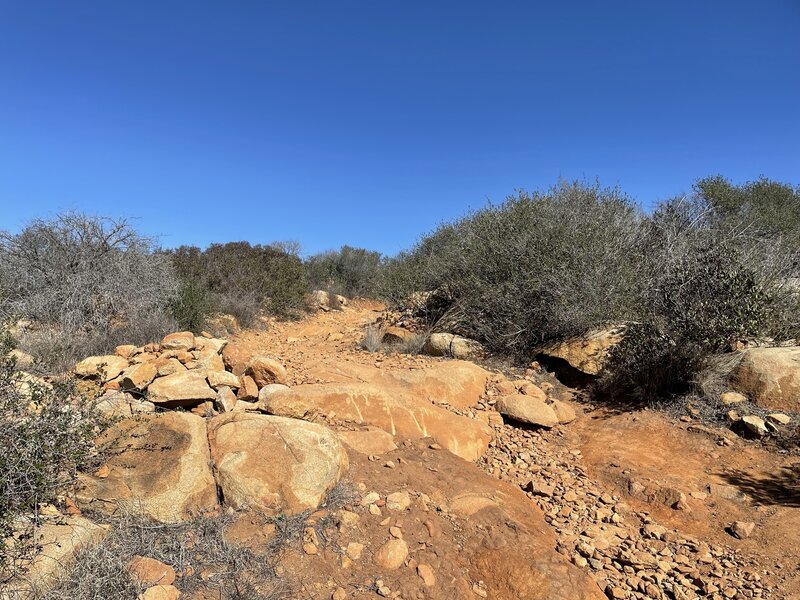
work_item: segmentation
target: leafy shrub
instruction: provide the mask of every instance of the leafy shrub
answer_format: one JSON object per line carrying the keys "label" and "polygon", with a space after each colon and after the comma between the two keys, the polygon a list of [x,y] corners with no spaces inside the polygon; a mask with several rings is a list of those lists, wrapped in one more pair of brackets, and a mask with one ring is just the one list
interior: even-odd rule
{"label": "leafy shrub", "polygon": [[297,253],[297,248],[287,244],[266,246],[252,245],[247,242],[233,242],[222,244],[213,244],[204,250],[194,247],[184,246],[168,252],[184,285],[191,285],[195,296],[203,289],[207,295],[208,304],[205,308],[210,312],[233,314],[243,326],[249,325],[261,310],[285,317],[302,308],[307,288],[304,264]]}
{"label": "leafy shrub", "polygon": [[396,301],[416,291],[439,289],[439,295],[448,298],[447,319],[463,334],[481,341],[495,351],[527,356],[542,342],[580,332],[598,323],[630,318],[637,314],[641,283],[637,255],[644,217],[637,207],[617,190],[579,183],[561,183],[545,194],[520,192],[498,206],[489,206],[451,224],[445,224],[432,234],[422,239],[413,250],[390,262],[384,280],[389,298]]}
{"label": "leafy shrub", "polygon": [[770,180],[764,177],[737,186],[721,176],[715,176],[699,180],[695,185],[695,191],[716,213],[723,220],[752,228],[754,234],[774,240],[779,236],[795,246],[800,242],[800,187]]}
{"label": "leafy shrub", "polygon": [[[40,339],[33,341],[44,353],[67,364],[86,355],[107,352],[119,343],[145,343],[159,337],[176,326],[168,315],[168,305],[177,291],[177,281],[168,258],[155,253],[155,241],[138,234],[125,220],[117,220],[76,213],[67,213],[50,220],[35,220],[18,234],[0,232],[0,317],[7,319],[29,318],[36,324]],[[20,342],[28,349],[28,338],[22,337]]]}
{"label": "leafy shrub", "polygon": [[[0,446],[3,450],[0,454],[0,540],[16,532],[21,540],[25,539],[17,529],[21,523],[35,524],[38,507],[41,503],[49,502],[73,480],[77,469],[88,462],[93,454],[92,442],[97,426],[102,423],[93,410],[92,404],[82,402],[69,382],[62,381],[49,385],[30,378],[16,369],[15,359],[9,354],[14,344],[6,330],[0,333]],[[10,577],[31,548],[21,542],[13,546],[0,545],[0,576]]]}
{"label": "leafy shrub", "polygon": [[687,392],[712,355],[727,350],[736,339],[757,337],[792,338],[800,331],[800,300],[797,283],[797,244],[790,244],[794,211],[800,211],[796,189],[763,180],[737,188],[717,179],[698,182],[695,194],[664,202],[649,216],[618,190],[580,183],[561,183],[546,193],[519,193],[498,206],[493,205],[441,226],[410,250],[389,261],[383,275],[384,295],[395,304],[402,304],[412,292],[435,291],[422,314],[433,325],[480,340],[494,351],[529,358],[540,345],[611,323],[630,322],[628,337],[613,352],[600,388],[606,394],[653,400]]}
{"label": "leafy shrub", "polygon": [[212,303],[208,290],[200,284],[192,280],[185,280],[181,285],[177,296],[171,306],[171,311],[181,330],[189,330],[197,333],[203,329],[212,308]]}
{"label": "leafy shrub", "polygon": [[688,391],[716,353],[728,351],[736,340],[769,336],[783,339],[797,334],[799,309],[797,292],[790,283],[793,270],[791,258],[780,247],[735,223],[722,219],[702,198],[680,198],[663,203],[650,218],[648,232],[643,241],[649,274],[638,324],[630,327],[623,342],[612,352],[600,389],[611,395],[627,395],[643,400],[668,398]]}
{"label": "leafy shrub", "polygon": [[306,262],[309,284],[312,289],[319,289],[349,297],[376,297],[378,290],[378,284],[381,273],[383,261],[380,253],[346,245],[337,250],[328,251],[309,257]]}

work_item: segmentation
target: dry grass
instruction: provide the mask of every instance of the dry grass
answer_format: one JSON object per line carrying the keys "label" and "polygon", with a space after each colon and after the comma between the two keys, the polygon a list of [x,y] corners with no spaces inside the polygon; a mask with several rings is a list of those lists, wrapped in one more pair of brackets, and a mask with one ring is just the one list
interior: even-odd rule
{"label": "dry grass", "polygon": [[299,597],[291,582],[276,575],[275,568],[285,549],[301,545],[304,529],[313,525],[321,544],[329,542],[325,533],[333,528],[335,511],[355,501],[357,494],[352,482],[344,479],[331,490],[322,506],[328,509],[328,515],[309,524],[310,512],[290,516],[264,517],[262,525],[274,524],[274,535],[270,541],[256,552],[229,542],[226,538],[225,531],[235,520],[235,516],[226,515],[211,519],[200,519],[180,524],[165,524],[155,523],[130,515],[111,521],[112,531],[102,544],[79,555],[74,565],[56,588],[37,595],[34,600],[130,600],[142,591],[141,585],[130,576],[126,567],[135,555],[150,557],[169,565],[182,575],[176,584],[185,595],[203,588],[212,590],[213,597],[223,600],[287,600]]}
{"label": "dry grass", "polygon": [[383,344],[382,340],[385,332],[382,327],[372,326],[368,326],[363,337],[359,344],[360,348],[372,353],[377,352],[383,349]]}
{"label": "dry grass", "polygon": [[257,554],[250,550],[230,543],[226,540],[225,530],[233,521],[233,517],[225,516],[179,524],[163,524],[150,522],[133,516],[128,516],[112,522],[112,531],[102,544],[79,555],[73,566],[57,587],[36,595],[35,600],[130,600],[142,591],[141,585],[129,575],[127,566],[134,556],[146,556],[168,564],[181,574],[177,584],[183,593],[190,593],[201,588],[211,589],[214,596],[224,600],[288,600],[295,597],[290,583],[276,576],[274,568],[280,553],[296,536],[297,527],[302,534],[302,520],[291,527],[276,527],[276,531],[282,531],[263,553]]}

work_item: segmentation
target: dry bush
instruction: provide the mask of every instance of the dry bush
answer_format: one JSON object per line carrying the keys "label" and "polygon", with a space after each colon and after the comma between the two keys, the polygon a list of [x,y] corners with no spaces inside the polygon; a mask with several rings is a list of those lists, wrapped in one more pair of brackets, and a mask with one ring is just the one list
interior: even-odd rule
{"label": "dry bush", "polygon": [[376,297],[378,293],[378,285],[383,265],[383,259],[380,253],[346,245],[337,250],[332,250],[311,256],[306,261],[307,275],[311,289],[318,289],[345,296],[349,298],[362,297]]}
{"label": "dry bush", "polygon": [[[285,546],[266,548],[266,552],[257,554],[248,549],[229,543],[225,536],[225,530],[232,523],[233,517],[201,518],[187,523],[173,524],[154,523],[129,515],[112,522],[112,530],[106,539],[98,546],[79,555],[73,567],[55,588],[38,596],[36,600],[93,600],[100,598],[111,600],[130,600],[142,591],[138,582],[131,578],[127,567],[133,557],[138,555],[153,558],[171,566],[183,575],[178,582],[183,593],[190,593],[202,587],[210,588],[224,600],[287,600],[294,597],[288,583],[276,577],[274,569],[278,554]],[[200,565],[212,565],[216,574],[210,581],[202,581]]]}
{"label": "dry bush", "polygon": [[644,220],[639,208],[618,190],[577,183],[561,183],[545,194],[520,192],[499,205],[491,205],[451,224],[446,224],[421,240],[413,250],[389,263],[384,279],[388,297],[396,301],[404,299],[414,292],[434,290],[448,302],[442,309],[452,327],[468,337],[479,340],[496,352],[527,356],[543,342],[581,332],[600,323],[630,319],[637,312],[641,283],[637,259]]}
{"label": "dry bush", "polygon": [[[310,511],[297,515],[261,516],[263,526],[272,523],[275,528],[273,538],[256,552],[229,542],[225,532],[237,516],[228,514],[212,518],[200,518],[186,523],[172,524],[155,523],[130,514],[111,521],[112,529],[107,538],[98,546],[79,555],[73,567],[55,588],[38,596],[35,600],[93,600],[100,598],[111,600],[131,600],[142,590],[129,574],[127,567],[134,555],[150,557],[169,565],[183,574],[178,583],[183,594],[191,594],[203,587],[212,589],[215,596],[225,600],[287,600],[298,597],[292,583],[276,575],[275,568],[284,552],[291,547],[300,547],[310,513]],[[334,527],[334,512],[359,498],[355,487],[348,479],[342,479],[328,494],[322,506],[328,509],[328,515],[316,521],[314,527],[321,542],[326,544],[326,531]],[[212,566],[216,575],[206,582],[202,576],[200,566]]]}
{"label": "dry bush", "polygon": [[383,336],[385,332],[383,328],[372,325],[366,328],[364,335],[359,344],[360,348],[372,353],[380,351],[383,347]]}
{"label": "dry bush", "polygon": [[93,438],[105,422],[94,412],[93,403],[80,400],[70,381],[57,381],[51,385],[27,378],[16,368],[14,358],[9,354],[14,344],[7,332],[0,332],[0,451],[0,540],[14,533],[19,542],[11,547],[0,543],[0,582],[15,576],[34,550],[26,534],[38,523],[38,511],[40,504],[50,502],[74,481],[78,467],[87,467],[94,457]]}
{"label": "dry bush", "polygon": [[[42,339],[32,340],[46,357],[59,357],[66,363],[87,355],[105,352],[122,342],[143,343],[156,339],[176,326],[168,315],[168,305],[177,292],[177,280],[169,260],[156,252],[155,241],[139,234],[125,221],[69,212],[50,220],[34,220],[18,234],[0,232],[0,317],[7,319],[30,319],[40,328]],[[29,341],[23,337],[20,341],[24,348]]]}
{"label": "dry bush", "polygon": [[[399,307],[411,293],[434,289],[437,309],[426,312],[428,324],[481,341],[492,351],[527,359],[543,344],[616,322],[636,323],[613,353],[599,389],[605,394],[651,402],[689,392],[713,355],[725,350],[735,338],[770,337],[779,340],[797,337],[800,326],[800,294],[798,290],[798,246],[790,242],[797,218],[796,191],[789,187],[762,182],[735,189],[718,183],[700,182],[694,195],[664,202],[649,216],[618,190],[579,183],[561,183],[546,193],[520,193],[500,205],[487,207],[452,223],[445,224],[387,265],[383,278],[387,298]],[[779,228],[784,217],[791,222]]]}

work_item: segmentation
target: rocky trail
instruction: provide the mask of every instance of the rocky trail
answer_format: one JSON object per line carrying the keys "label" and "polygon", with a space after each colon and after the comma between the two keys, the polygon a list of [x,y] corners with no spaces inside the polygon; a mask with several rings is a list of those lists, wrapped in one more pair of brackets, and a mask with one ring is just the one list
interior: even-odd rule
{"label": "rocky trail", "polygon": [[[467,362],[430,357],[366,352],[357,347],[366,327],[379,316],[380,305],[362,302],[339,311],[320,312],[299,322],[273,322],[265,329],[235,335],[221,353],[230,372],[243,378],[256,357],[265,355],[279,360],[281,384],[258,381],[259,394],[246,396],[244,379],[236,398],[216,385],[216,412],[209,401],[189,411],[131,417],[104,436],[115,452],[96,473],[83,475],[74,510],[96,520],[115,515],[126,501],[159,522],[174,522],[199,513],[228,515],[233,521],[226,538],[257,553],[273,547],[277,513],[299,516],[298,536],[279,556],[272,577],[286,581],[285,595],[260,595],[264,598],[363,599],[386,597],[410,600],[487,598],[544,600],[800,598],[800,499],[797,456],[769,451],[728,431],[651,410],[621,412],[592,404],[541,369],[499,371]],[[226,573],[198,559],[189,571],[143,592],[141,598],[223,598],[219,583]],[[504,418],[495,407],[514,415],[514,398],[520,395],[557,401],[530,419],[554,418],[547,428]],[[277,373],[271,365],[257,372]]]}

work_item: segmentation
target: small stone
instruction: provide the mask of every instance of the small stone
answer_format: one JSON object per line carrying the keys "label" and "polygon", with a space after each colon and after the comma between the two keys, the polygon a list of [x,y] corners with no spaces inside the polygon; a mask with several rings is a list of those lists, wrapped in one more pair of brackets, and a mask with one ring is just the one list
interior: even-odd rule
{"label": "small stone", "polygon": [[732,391],[728,391],[720,395],[720,400],[723,404],[728,405],[744,402],[747,402],[747,397],[740,393]]}
{"label": "small stone", "polygon": [[411,499],[408,492],[394,492],[396,493],[389,494],[386,499],[386,508],[393,511],[405,511],[411,505]]}
{"label": "small stone", "polygon": [[303,549],[306,555],[316,555],[318,552],[318,547],[312,543],[308,542],[303,544]]}
{"label": "small stone", "polygon": [[436,582],[436,578],[433,570],[431,566],[427,564],[419,564],[417,567],[417,571],[418,575],[422,578],[423,582],[426,587],[431,587],[435,586]]}
{"label": "small stone", "polygon": [[389,531],[391,536],[398,539],[402,539],[403,537],[402,531],[399,527],[393,526],[395,527],[391,527]]}
{"label": "small stone", "polygon": [[402,566],[408,555],[408,547],[405,541],[401,539],[389,539],[375,554],[373,559],[376,564],[384,568],[393,570]]}
{"label": "small stone", "polygon": [[739,539],[745,539],[751,536],[753,532],[755,527],[755,523],[751,522],[737,521],[730,526],[730,531],[733,536]]}
{"label": "small stone", "polygon": [[155,585],[161,585],[165,586],[170,585],[175,581],[176,573],[172,567],[162,562],[152,558],[137,555],[132,559],[128,565],[128,569],[133,578],[139,582],[143,587],[151,587]]}
{"label": "small stone", "polygon": [[787,425],[793,420],[789,416],[782,413],[773,413],[768,415],[767,414],[767,419],[772,422],[781,425]]}
{"label": "small stone", "polygon": [[748,430],[760,437],[767,434],[767,429],[764,420],[757,416],[753,415],[747,415],[742,418],[742,421],[745,425]]}
{"label": "small stone", "polygon": [[380,499],[380,495],[376,492],[370,492],[363,497],[361,501],[361,506],[368,506],[375,503]]}
{"label": "small stone", "polygon": [[364,545],[360,543],[354,542],[350,542],[346,549],[346,553],[348,557],[352,560],[359,560],[361,557],[363,551]]}
{"label": "small stone", "polygon": [[347,592],[343,589],[345,588],[338,587],[333,593],[331,597],[331,600],[345,600],[347,596]]}

